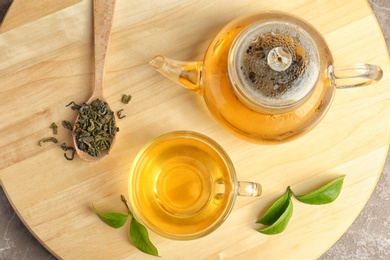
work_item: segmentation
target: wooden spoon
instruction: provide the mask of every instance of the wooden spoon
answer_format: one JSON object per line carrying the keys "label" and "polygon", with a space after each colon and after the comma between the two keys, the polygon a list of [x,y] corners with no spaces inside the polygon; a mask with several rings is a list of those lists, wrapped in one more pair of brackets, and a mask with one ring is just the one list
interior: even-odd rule
{"label": "wooden spoon", "polygon": [[[94,20],[94,91],[92,95],[86,103],[89,104],[93,101],[97,99],[106,102],[103,96],[103,87],[104,71],[106,56],[113,17],[115,2],[115,0],[94,0],[93,3],[94,12],[93,10]],[[81,159],[88,161],[95,161],[100,159],[107,155],[108,151],[103,153],[98,157],[92,156],[85,152],[79,149],[76,139],[76,135],[73,135],[73,139],[76,152]],[[115,136],[114,136],[110,146],[108,150],[110,150],[114,144]],[[75,122],[77,122],[80,115],[76,118]],[[107,103],[108,109],[109,107]]]}

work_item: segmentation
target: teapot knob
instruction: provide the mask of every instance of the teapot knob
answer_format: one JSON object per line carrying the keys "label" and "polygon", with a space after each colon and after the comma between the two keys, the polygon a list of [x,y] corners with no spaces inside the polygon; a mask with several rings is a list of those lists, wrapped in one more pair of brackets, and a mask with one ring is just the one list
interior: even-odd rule
{"label": "teapot knob", "polygon": [[272,49],[269,53],[267,57],[267,63],[274,71],[278,71],[279,72],[287,70],[290,66],[292,62],[292,57],[290,53],[286,48],[281,47],[277,47]]}

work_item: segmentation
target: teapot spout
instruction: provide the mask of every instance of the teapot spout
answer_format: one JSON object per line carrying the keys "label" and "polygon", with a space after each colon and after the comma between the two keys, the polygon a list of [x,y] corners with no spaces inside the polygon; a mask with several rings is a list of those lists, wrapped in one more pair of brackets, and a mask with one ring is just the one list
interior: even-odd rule
{"label": "teapot spout", "polygon": [[184,62],[171,59],[158,55],[152,59],[149,63],[152,67],[168,78],[197,93],[202,95],[203,93],[202,75],[203,61],[188,62]]}

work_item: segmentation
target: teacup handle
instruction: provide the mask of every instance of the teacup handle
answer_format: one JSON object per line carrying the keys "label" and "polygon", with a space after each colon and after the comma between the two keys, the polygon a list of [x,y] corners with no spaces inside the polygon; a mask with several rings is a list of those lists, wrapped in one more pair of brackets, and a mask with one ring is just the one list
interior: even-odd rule
{"label": "teacup handle", "polygon": [[343,88],[348,88],[365,86],[376,82],[382,79],[383,73],[382,69],[378,66],[370,64],[358,64],[351,66],[338,68],[333,66],[329,66],[328,70],[330,78],[336,82],[336,88],[342,89]]}
{"label": "teacup handle", "polygon": [[238,184],[238,189],[237,194],[241,196],[255,197],[260,196],[262,192],[262,188],[260,184],[255,182],[241,181],[239,181]]}

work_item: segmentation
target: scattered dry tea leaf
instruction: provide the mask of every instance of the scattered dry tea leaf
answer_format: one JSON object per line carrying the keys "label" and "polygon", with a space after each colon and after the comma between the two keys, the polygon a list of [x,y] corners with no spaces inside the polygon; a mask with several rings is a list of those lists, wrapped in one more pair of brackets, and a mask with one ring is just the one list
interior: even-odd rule
{"label": "scattered dry tea leaf", "polygon": [[42,143],[47,142],[59,143],[58,142],[58,140],[54,137],[47,137],[49,138],[44,138],[39,141],[38,144],[40,146],[42,146]]}
{"label": "scattered dry tea leaf", "polygon": [[123,94],[121,100],[122,103],[127,104],[131,101],[132,97],[133,96],[129,95]]}
{"label": "scattered dry tea leaf", "polygon": [[50,126],[51,130],[52,128],[53,134],[57,134],[58,133],[57,129],[58,131],[58,127],[56,123],[54,121]]}

